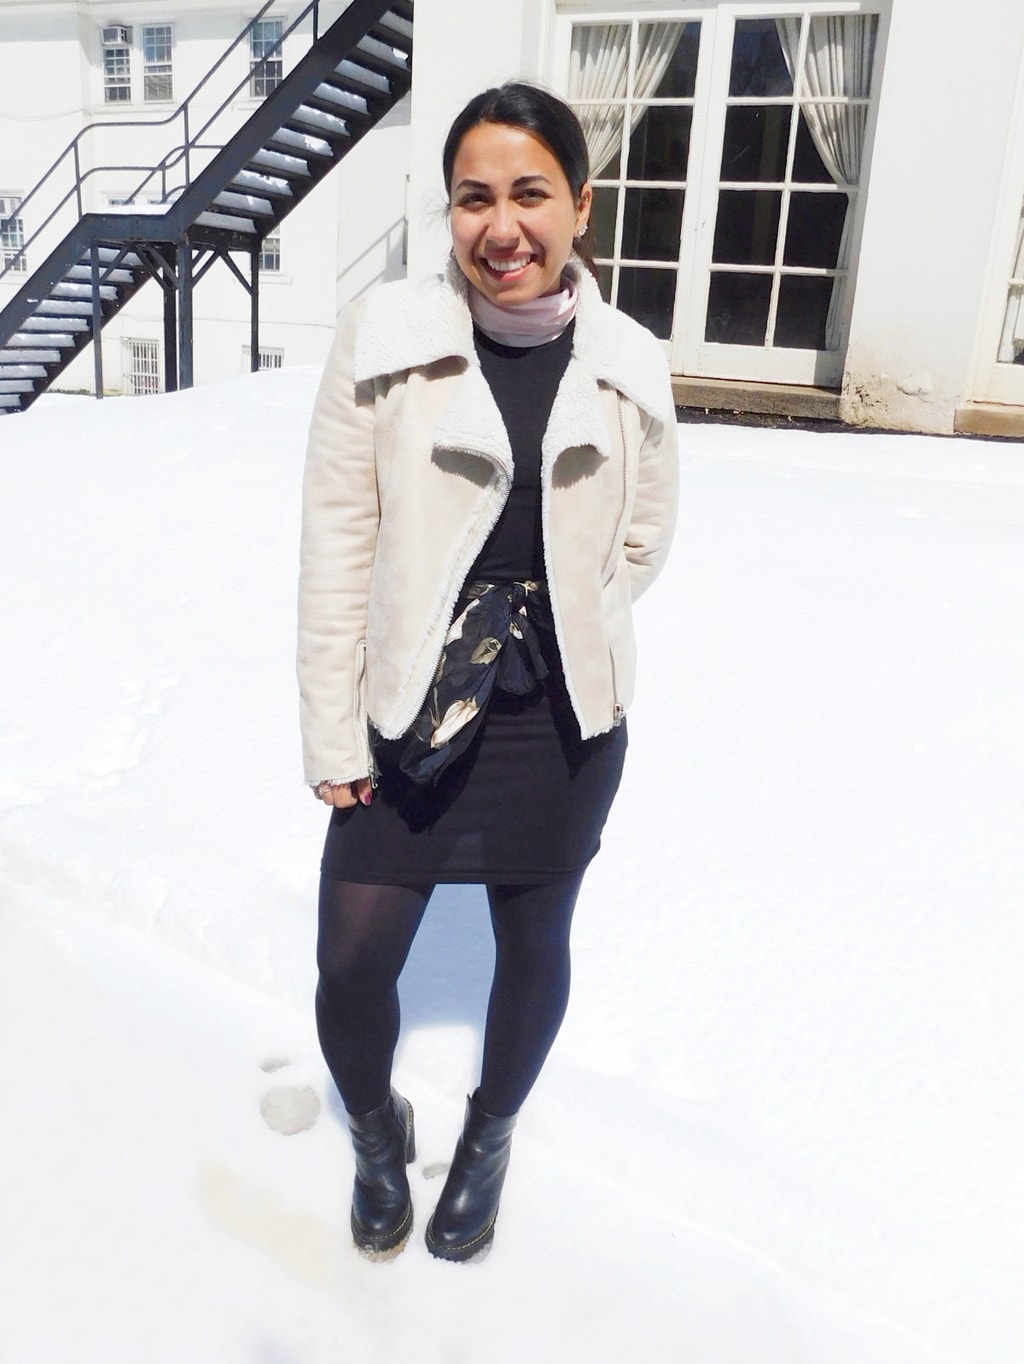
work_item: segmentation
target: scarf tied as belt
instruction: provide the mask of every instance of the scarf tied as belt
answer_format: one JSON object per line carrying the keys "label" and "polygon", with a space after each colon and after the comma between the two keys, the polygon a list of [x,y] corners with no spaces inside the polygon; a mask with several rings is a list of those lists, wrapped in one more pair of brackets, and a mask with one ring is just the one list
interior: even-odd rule
{"label": "scarf tied as belt", "polygon": [[464,590],[456,616],[447,634],[436,672],[421,710],[401,741],[400,770],[413,782],[424,786],[436,779],[470,745],[495,688],[514,695],[525,695],[534,690],[548,673],[536,627],[550,626],[550,610],[545,583],[537,581],[473,582]]}

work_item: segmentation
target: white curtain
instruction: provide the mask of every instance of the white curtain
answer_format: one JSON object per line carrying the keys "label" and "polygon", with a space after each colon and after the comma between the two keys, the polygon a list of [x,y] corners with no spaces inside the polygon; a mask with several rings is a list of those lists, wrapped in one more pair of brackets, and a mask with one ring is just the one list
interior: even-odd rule
{"label": "white curtain", "polygon": [[[627,92],[630,28],[628,24],[580,25],[574,27],[570,63],[569,97],[571,101],[625,99]],[[674,54],[683,30],[682,22],[640,24],[633,93],[634,101],[651,97],[657,88]],[[592,178],[597,178],[619,151],[625,120],[625,106],[589,105],[576,110],[586,137]],[[645,111],[645,107],[634,104],[631,109],[629,133],[637,126]]]}
{"label": "white curtain", "polygon": [[[878,18],[873,15],[812,16],[800,82],[797,78],[801,25],[801,18],[776,20],[777,30],[794,87],[805,98],[829,98],[865,99],[869,96]],[[860,179],[868,108],[866,104],[833,103],[825,104],[801,103],[801,108],[822,161],[837,185],[858,186]],[[843,295],[840,278],[835,279],[826,326],[826,345],[829,350],[839,349]],[[840,269],[847,268],[852,215],[847,211],[837,260]]]}
{"label": "white curtain", "polygon": [[[1024,352],[1024,284],[1011,284],[997,358],[1000,363],[1015,363],[1018,355]],[[1024,280],[1024,206],[1022,206],[1021,216],[1018,228],[1012,276],[1014,280]]]}

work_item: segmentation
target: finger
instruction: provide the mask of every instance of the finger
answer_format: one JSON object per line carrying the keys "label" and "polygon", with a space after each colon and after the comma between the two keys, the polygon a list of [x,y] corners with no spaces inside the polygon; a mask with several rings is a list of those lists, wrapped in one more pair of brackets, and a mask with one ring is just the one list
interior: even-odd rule
{"label": "finger", "polygon": [[369,778],[361,778],[352,784],[355,798],[360,803],[365,806],[371,805],[372,799],[372,786]]}

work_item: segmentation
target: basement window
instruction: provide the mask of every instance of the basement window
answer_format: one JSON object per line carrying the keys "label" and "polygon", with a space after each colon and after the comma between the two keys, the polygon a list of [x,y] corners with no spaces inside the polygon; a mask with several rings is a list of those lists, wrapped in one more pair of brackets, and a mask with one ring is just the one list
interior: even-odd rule
{"label": "basement window", "polygon": [[[258,370],[262,371],[273,370],[280,370],[283,366],[284,349],[274,348],[260,348],[258,355]],[[251,346],[242,346],[242,367],[243,373],[251,373]]]}
{"label": "basement window", "polygon": [[160,393],[160,362],[159,341],[146,339],[124,339],[123,373],[126,392],[134,397]]}

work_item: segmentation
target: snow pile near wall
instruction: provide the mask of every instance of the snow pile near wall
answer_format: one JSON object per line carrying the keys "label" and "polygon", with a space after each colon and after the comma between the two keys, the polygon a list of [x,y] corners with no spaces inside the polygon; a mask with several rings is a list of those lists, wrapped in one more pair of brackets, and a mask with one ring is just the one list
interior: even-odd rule
{"label": "snow pile near wall", "polygon": [[1024,1130],[1022,958],[1024,450],[1015,445],[684,426],[683,524],[669,570],[639,609],[641,676],[625,783],[578,909],[571,1015],[520,1125],[495,1247],[484,1263],[457,1268],[432,1261],[419,1241],[474,1078],[491,956],[479,889],[439,889],[402,984],[406,1025],[397,1078],[417,1107],[420,1155],[412,1176],[418,1229],[405,1254],[387,1266],[364,1263],[347,1244],[350,1154],[311,1029],[315,885],[324,818],[300,782],[292,660],[298,489],[315,370],[291,370],[161,399],[92,401],[54,396],[0,425],[0,621],[7,665],[0,676],[0,1036],[3,1042],[3,1359],[15,1364],[318,1364],[322,1361],[617,1361],[654,1352],[703,1364],[1011,1364],[1024,1334],[1018,1291],[1024,1192],[1016,1164]]}

